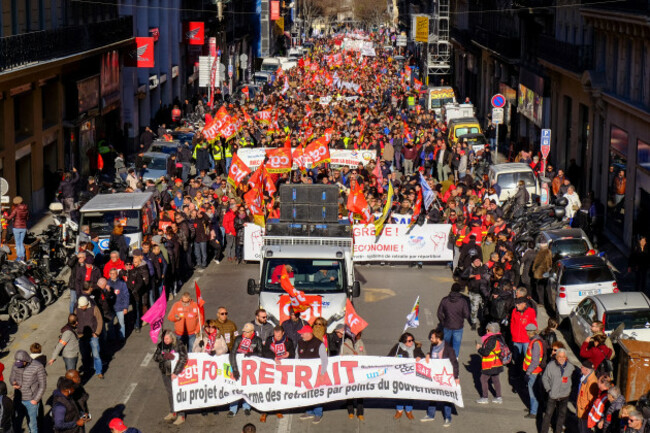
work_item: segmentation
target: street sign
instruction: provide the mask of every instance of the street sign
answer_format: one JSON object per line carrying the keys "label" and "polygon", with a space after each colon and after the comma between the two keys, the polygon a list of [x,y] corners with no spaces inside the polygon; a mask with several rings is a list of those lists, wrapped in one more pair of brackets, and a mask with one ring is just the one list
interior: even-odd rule
{"label": "street sign", "polygon": [[502,108],[505,106],[506,102],[506,98],[501,94],[496,94],[491,98],[491,103],[494,108]]}
{"label": "street sign", "polygon": [[241,54],[239,57],[240,64],[245,65],[247,63],[248,59],[248,58],[247,54],[243,53],[245,54]]}
{"label": "street sign", "polygon": [[551,140],[551,129],[542,129],[541,134],[541,150],[542,156],[545,160],[547,158],[550,152]]}
{"label": "street sign", "polygon": [[1,196],[0,199],[0,203],[4,204],[8,204],[10,201],[10,197],[8,196]]}
{"label": "street sign", "polygon": [[0,177],[0,194],[4,196],[5,195],[6,195],[9,189],[9,187],[8,183],[5,178]]}
{"label": "street sign", "polygon": [[407,45],[407,38],[406,36],[398,35],[396,39],[396,46],[401,47],[406,47]]}
{"label": "street sign", "polygon": [[232,63],[229,63],[228,68],[228,76],[232,78],[233,74],[233,67]]}
{"label": "street sign", "polygon": [[492,121],[495,125],[502,124],[503,124],[504,120],[504,109],[502,108],[493,108],[492,111]]}

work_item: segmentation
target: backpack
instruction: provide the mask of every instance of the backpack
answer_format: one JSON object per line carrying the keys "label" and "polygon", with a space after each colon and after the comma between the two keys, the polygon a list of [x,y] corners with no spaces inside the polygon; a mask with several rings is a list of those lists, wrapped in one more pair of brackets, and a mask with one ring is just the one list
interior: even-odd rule
{"label": "backpack", "polygon": [[540,342],[542,346],[542,359],[540,362],[540,366],[543,370],[546,368],[548,360],[548,356],[549,346],[546,340],[546,339],[540,337],[536,339],[540,341]]}
{"label": "backpack", "polygon": [[501,350],[499,354],[499,358],[501,362],[504,366],[511,363],[513,357],[512,352],[502,337],[498,337],[498,341],[499,341]]}

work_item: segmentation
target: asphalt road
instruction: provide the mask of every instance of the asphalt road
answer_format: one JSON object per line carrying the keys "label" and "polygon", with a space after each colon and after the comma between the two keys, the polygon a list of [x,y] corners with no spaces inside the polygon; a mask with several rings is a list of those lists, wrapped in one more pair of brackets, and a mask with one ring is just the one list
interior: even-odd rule
{"label": "asphalt road", "polygon": [[[327,405],[323,422],[317,425],[297,419],[300,412],[286,416],[282,420],[269,416],[266,424],[261,424],[255,411],[249,418],[240,411],[234,419],[226,419],[226,408],[221,408],[218,415],[189,414],[185,425],[178,427],[166,424],[162,419],[168,412],[167,399],[156,363],[152,359],[155,348],[145,328],[141,334],[132,334],[125,345],[108,364],[104,381],[93,377],[85,386],[91,397],[89,404],[93,419],[85,431],[106,432],[107,421],[114,416],[123,415],[128,425],[136,426],[144,432],[184,431],[197,433],[219,431],[238,432],[245,423],[253,421],[261,432],[288,432],[292,430],[312,432],[338,431],[351,432],[389,432],[397,427],[404,431],[443,431],[441,413],[433,423],[422,423],[418,420],[425,415],[426,402],[417,402],[414,422],[404,418],[394,422],[393,402],[382,400],[366,401],[366,421],[349,420],[342,404]],[[357,267],[358,278],[363,282],[361,296],[354,301],[357,311],[369,324],[363,336],[370,355],[386,355],[399,336],[416,297],[420,296],[420,327],[410,330],[428,349],[427,332],[437,325],[436,312],[439,300],[448,293],[452,281],[449,269],[441,265],[426,266],[422,269],[373,265]],[[466,326],[460,356],[460,375],[465,407],[454,413],[452,427],[458,431],[498,431],[493,422],[498,419],[499,432],[536,432],[534,421],[523,418],[525,407],[521,399],[507,383],[506,375],[502,374],[504,404],[477,405],[474,401],[478,398],[477,383],[480,359],[474,350],[478,335]],[[207,270],[194,273],[206,301],[206,317],[216,317],[216,308],[221,305],[227,306],[231,318],[241,327],[253,318],[258,298],[246,294],[246,280],[257,275],[258,264],[234,265],[212,263]],[[28,348],[32,342],[37,341],[44,345],[44,354],[50,355],[67,316],[68,299],[61,300],[21,325],[12,344],[2,360],[7,367],[4,374],[8,377],[15,350]],[[61,359],[48,369],[48,397],[54,387],[58,377],[63,374],[63,364]],[[190,280],[185,288],[192,293],[194,280]],[[496,428],[485,429],[486,424]],[[543,316],[539,322],[546,323]]]}

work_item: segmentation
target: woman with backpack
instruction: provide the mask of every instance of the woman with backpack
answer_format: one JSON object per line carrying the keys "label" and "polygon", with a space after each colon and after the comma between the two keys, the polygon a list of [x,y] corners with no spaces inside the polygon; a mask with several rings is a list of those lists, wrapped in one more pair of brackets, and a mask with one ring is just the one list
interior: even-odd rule
{"label": "woman with backpack", "polygon": [[482,338],[482,344],[476,343],[477,352],[482,356],[481,366],[482,365],[480,380],[482,390],[481,397],[477,401],[478,404],[486,404],[490,401],[488,399],[489,385],[488,383],[491,379],[495,392],[496,396],[491,402],[499,404],[503,402],[501,394],[501,387],[499,375],[504,371],[503,366],[511,361],[512,357],[511,352],[506,343],[500,331],[500,325],[496,322],[490,322],[486,328],[486,333]]}

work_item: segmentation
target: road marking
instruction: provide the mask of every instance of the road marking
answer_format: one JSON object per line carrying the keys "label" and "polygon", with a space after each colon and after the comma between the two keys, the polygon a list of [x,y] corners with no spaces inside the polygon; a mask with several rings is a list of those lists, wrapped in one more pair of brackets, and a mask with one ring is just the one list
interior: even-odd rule
{"label": "road marking", "polygon": [[137,386],[137,382],[133,382],[135,383],[130,383],[123,395],[121,401],[122,404],[126,405],[132,394]]}
{"label": "road marking", "polygon": [[291,429],[291,423],[289,418],[293,416],[291,415],[286,415],[278,421],[277,433],[290,433]]}
{"label": "road marking", "polygon": [[424,311],[425,319],[428,326],[432,326],[434,325],[434,321],[433,314],[431,310],[427,308],[425,308]]}
{"label": "road marking", "polygon": [[391,297],[396,296],[395,291],[387,288],[363,288],[362,292],[364,296],[364,302],[376,302],[384,300]]}
{"label": "road marking", "polygon": [[140,367],[147,367],[152,358],[154,354],[153,353],[149,353],[147,354],[146,354],[141,364],[140,363]]}

